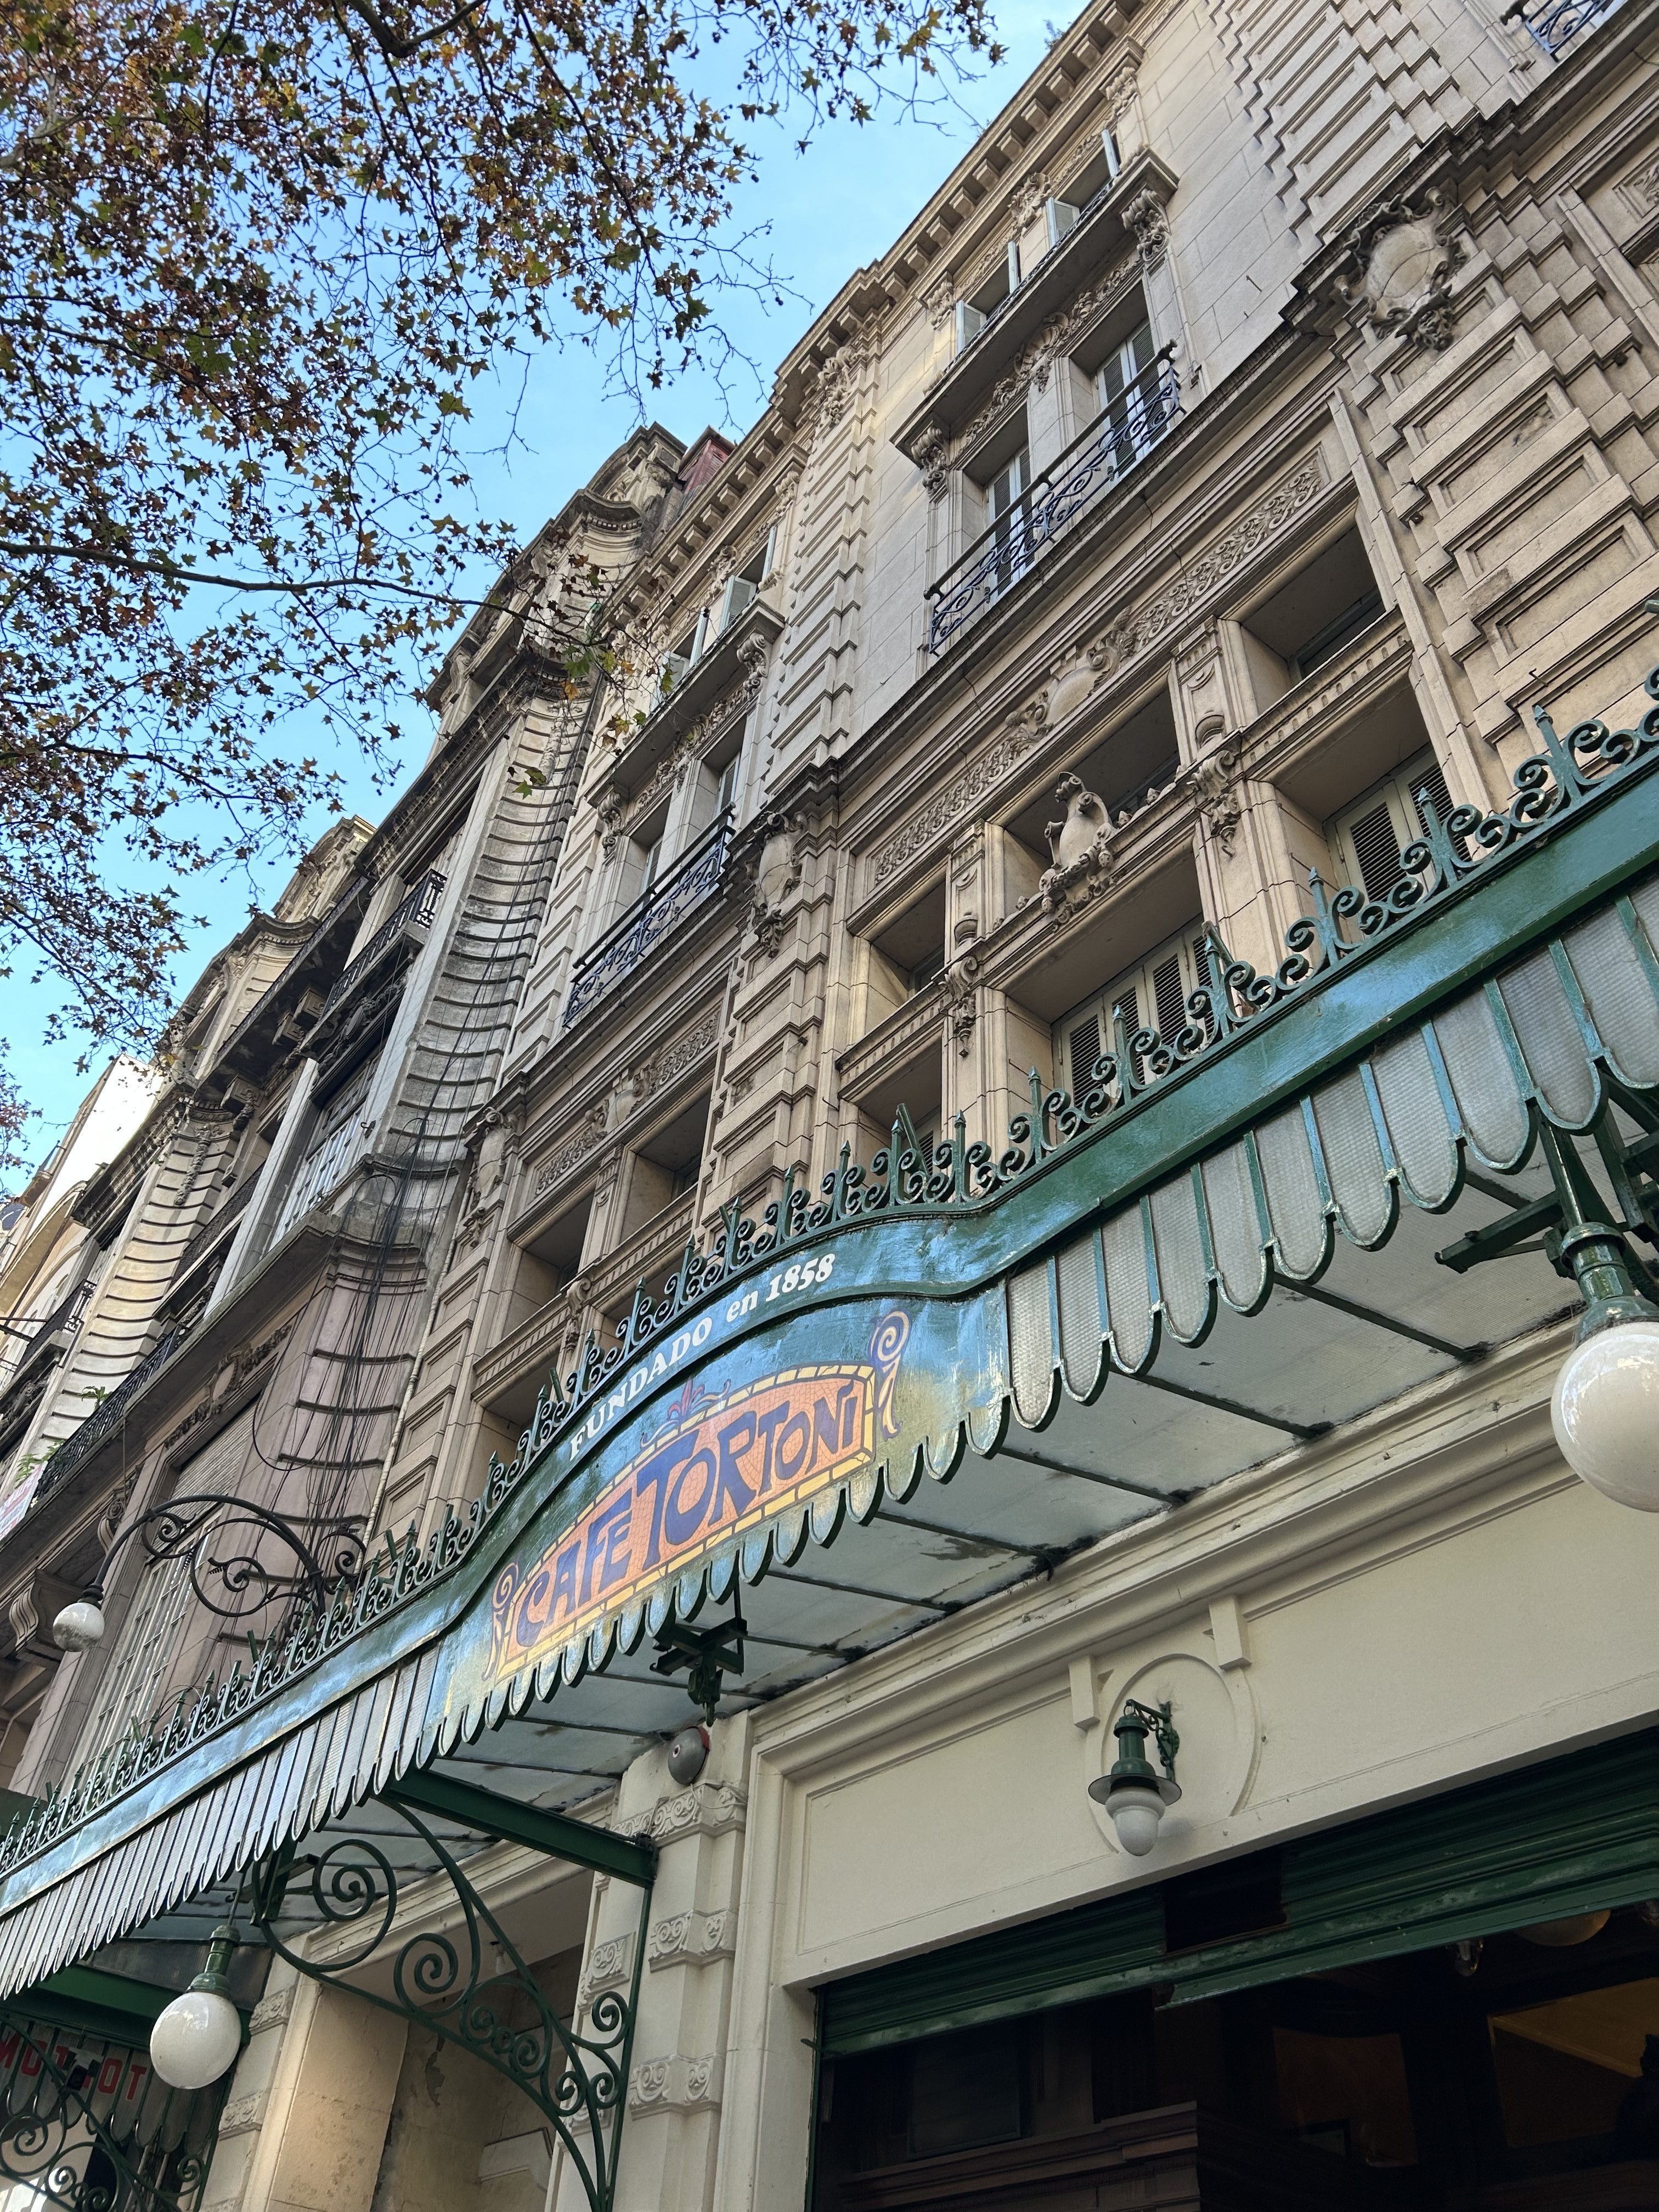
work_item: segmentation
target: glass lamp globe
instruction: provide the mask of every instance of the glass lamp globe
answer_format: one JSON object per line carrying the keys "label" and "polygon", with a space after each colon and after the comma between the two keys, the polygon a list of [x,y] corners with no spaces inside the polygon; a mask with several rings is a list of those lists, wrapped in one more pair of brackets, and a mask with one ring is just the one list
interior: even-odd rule
{"label": "glass lamp globe", "polygon": [[105,1619],[94,1597],[85,1595],[62,1608],[53,1620],[52,1632],[54,1643],[67,1654],[86,1650],[101,1642],[105,1631]]}
{"label": "glass lamp globe", "polygon": [[226,1995],[193,1987],[170,2002],[154,2022],[149,2045],[152,2064],[161,2079],[173,2087],[191,2091],[202,2088],[218,2080],[235,2060],[241,2044],[241,2021],[236,2008]]}
{"label": "glass lamp globe", "polygon": [[1113,1822],[1119,1844],[1127,1854],[1138,1857],[1148,1855],[1155,1846],[1165,1807],[1156,1786],[1132,1784],[1121,1785],[1107,1798],[1106,1809]]}
{"label": "glass lamp globe", "polygon": [[239,2055],[242,2034],[241,2017],[228,1995],[228,1970],[236,1939],[228,1923],[214,1932],[204,1971],[158,2015],[152,2028],[149,2048],[152,2064],[157,2075],[171,2087],[189,2091],[205,2087],[223,2075]]}
{"label": "glass lamp globe", "polygon": [[1552,1419],[1558,1445],[1569,1465],[1590,1486],[1616,1502],[1644,1510],[1659,1512],[1659,1321],[1634,1320],[1597,1330],[1576,1345],[1558,1374],[1552,1401]]}

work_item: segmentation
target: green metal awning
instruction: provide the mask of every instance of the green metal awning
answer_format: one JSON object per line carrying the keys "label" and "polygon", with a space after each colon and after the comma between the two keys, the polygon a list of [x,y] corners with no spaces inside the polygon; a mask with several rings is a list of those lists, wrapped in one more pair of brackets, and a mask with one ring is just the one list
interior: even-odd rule
{"label": "green metal awning", "polygon": [[[1658,707],[1635,732],[1550,731],[1507,814],[1437,823],[1388,901],[1322,893],[1274,976],[1231,963],[1177,1037],[1121,1039],[1081,1100],[1037,1091],[1000,1154],[957,1136],[933,1156],[839,1165],[815,1198],[792,1188],[760,1224],[729,1218],[711,1252],[690,1252],[659,1300],[639,1299],[622,1344],[545,1396],[510,1468],[495,1464],[471,1513],[386,1554],[360,1590],[106,1760],[0,1838],[0,1990],[16,1990],[128,1932],[202,1936],[243,1869],[300,1842],[396,1834],[413,1873],[431,1854],[384,1800],[412,1771],[553,1813],[592,1796],[684,1717],[684,1694],[651,1671],[643,1645],[666,1624],[741,1594],[751,1660],[743,1696],[767,1697],[892,1640],[1316,1437],[1564,1311],[1576,1294],[1536,1246],[1553,1199],[1548,1146],[1575,1151],[1627,1227],[1643,1223],[1659,1127]],[[431,1832],[460,1856],[503,1832],[428,1803]],[[1435,1256],[1472,1238],[1510,1255],[1462,1277]]]}

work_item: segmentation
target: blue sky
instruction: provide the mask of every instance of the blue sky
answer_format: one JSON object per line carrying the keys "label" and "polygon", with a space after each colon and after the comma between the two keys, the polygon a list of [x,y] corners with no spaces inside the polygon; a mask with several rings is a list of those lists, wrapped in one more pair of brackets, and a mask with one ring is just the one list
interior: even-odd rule
{"label": "blue sky", "polygon": [[[763,410],[773,367],[855,269],[883,252],[1039,59],[1049,40],[1047,18],[1070,19],[1050,0],[993,0],[998,34],[1009,56],[925,122],[884,107],[870,125],[830,127],[799,155],[787,130],[755,140],[763,176],[738,205],[739,226],[770,222],[765,250],[793,295],[768,313],[743,295],[722,303],[721,325],[762,372],[758,382],[736,369],[724,399],[712,376],[693,374],[657,393],[650,413],[687,441],[707,423],[744,430]],[[487,457],[475,471],[483,507],[507,519],[526,540],[575,485],[586,481],[638,419],[627,401],[605,394],[603,362],[576,344],[549,349],[532,362],[518,425],[523,447],[506,463]],[[90,1079],[76,1073],[79,1042],[42,1042],[44,1024],[63,994],[56,984],[30,985],[23,962],[5,987],[7,1060],[39,1115],[25,1149],[39,1159],[62,1131]],[[192,882],[185,892],[190,908],[208,917],[176,965],[175,986],[185,989],[214,951],[246,920],[250,895],[246,878]],[[343,752],[333,762],[347,776],[347,807],[374,820],[385,812],[396,790],[377,792],[361,758]],[[292,864],[277,858],[254,872],[260,904],[279,891]],[[473,416],[485,444],[505,421],[504,399],[496,393],[495,418],[480,404]],[[407,742],[404,781],[423,755],[424,738]],[[420,732],[426,710],[416,708],[409,720]]]}

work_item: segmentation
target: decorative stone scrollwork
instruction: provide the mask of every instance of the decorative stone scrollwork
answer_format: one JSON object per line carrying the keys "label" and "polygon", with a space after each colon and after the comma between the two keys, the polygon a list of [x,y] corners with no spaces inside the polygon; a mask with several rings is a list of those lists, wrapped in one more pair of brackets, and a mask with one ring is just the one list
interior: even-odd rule
{"label": "decorative stone scrollwork", "polygon": [[948,482],[949,463],[949,440],[939,425],[929,423],[919,433],[915,441],[913,456],[919,469],[930,501],[936,501],[944,495]]}
{"label": "decorative stone scrollwork", "polygon": [[1149,187],[1145,187],[1127,203],[1123,211],[1125,221],[1135,237],[1138,254],[1144,272],[1151,273],[1161,266],[1168,250],[1169,233],[1167,217],[1162,199]]}
{"label": "decorative stone scrollwork", "polygon": [[738,657],[744,672],[738,692],[738,700],[744,706],[750,705],[758,696],[763,684],[769,658],[766,640],[752,633],[740,640],[738,648]]}
{"label": "decorative stone scrollwork", "polygon": [[750,922],[763,957],[774,958],[781,948],[785,924],[784,908],[788,897],[801,881],[802,872],[788,817],[780,812],[768,816],[764,826],[766,833],[755,867]]}
{"label": "decorative stone scrollwork", "polygon": [[605,789],[595,799],[595,811],[599,822],[603,842],[603,857],[606,864],[614,860],[620,838],[625,811],[625,803],[614,790]]}
{"label": "decorative stone scrollwork", "polygon": [[1231,859],[1243,809],[1238,784],[1243,742],[1237,734],[1228,737],[1194,762],[1189,773],[1198,810],[1223,854]]}
{"label": "decorative stone scrollwork", "polygon": [[1040,880],[1039,895],[1043,910],[1058,921],[1072,908],[1109,887],[1115,871],[1110,848],[1113,823],[1103,801],[1075,775],[1066,775],[1056,785],[1054,796],[1066,810],[1062,819],[1044,825],[1053,864]]}
{"label": "decorative stone scrollwork", "polygon": [[950,964],[941,977],[941,987],[949,1012],[950,1026],[959,1058],[969,1058],[977,1019],[977,981],[981,963],[971,953]]}
{"label": "decorative stone scrollwork", "polygon": [[1339,276],[1348,306],[1381,335],[1401,335],[1431,350],[1443,351],[1453,342],[1454,328],[1449,299],[1451,279],[1466,258],[1455,235],[1458,211],[1449,196],[1436,188],[1417,198],[1388,201],[1352,232]]}
{"label": "decorative stone scrollwork", "polygon": [[942,329],[951,320],[956,300],[956,289],[948,274],[934,284],[922,297],[922,305],[935,331]]}

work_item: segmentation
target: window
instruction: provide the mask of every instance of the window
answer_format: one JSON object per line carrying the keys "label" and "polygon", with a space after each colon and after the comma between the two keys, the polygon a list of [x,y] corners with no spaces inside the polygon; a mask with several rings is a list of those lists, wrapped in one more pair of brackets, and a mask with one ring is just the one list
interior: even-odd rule
{"label": "window", "polygon": [[[1096,999],[1073,1011],[1060,1024],[1055,1067],[1075,1102],[1091,1087],[1091,1071],[1101,1053],[1116,1051],[1113,1012],[1121,1012],[1125,1035],[1131,1037],[1143,1026],[1155,1030],[1169,1043],[1190,1020],[1188,1001],[1191,994],[1211,981],[1206,924],[1196,915],[1139,962],[1119,974]],[[1147,1071],[1138,1057],[1134,1072],[1138,1080],[1147,1080]]]}
{"label": "window", "polygon": [[1023,525],[1025,514],[1024,495],[1030,489],[1029,454],[1023,449],[1012,457],[987,485],[987,508],[994,542],[998,552],[994,587],[996,592],[1005,591],[1025,571],[1028,552]]}
{"label": "window", "polygon": [[638,896],[643,896],[651,887],[660,870],[665,836],[660,831],[649,844],[642,848],[642,866]]}
{"label": "window", "polygon": [[1153,371],[1154,349],[1150,323],[1144,321],[1109,352],[1096,374],[1096,388],[1100,411],[1110,423],[1120,444],[1119,466],[1126,467],[1150,449],[1164,429],[1161,398]]}
{"label": "window", "polygon": [[97,1699],[74,1764],[88,1764],[135,1727],[142,1728],[151,1717],[159,1702],[190,1594],[191,1554],[155,1565],[145,1572],[133,1599],[119,1644],[100,1687]]}
{"label": "window", "polygon": [[734,803],[741,758],[741,752],[735,752],[720,770],[716,789],[715,811],[717,815],[724,811]]}
{"label": "window", "polygon": [[1336,657],[1383,611],[1382,601],[1358,532],[1351,529],[1314,555],[1304,566],[1240,621],[1260,708],[1272,704],[1284,691]]}
{"label": "window", "polygon": [[1047,204],[1048,244],[1050,250],[1058,246],[1118,177],[1121,161],[1113,132],[1109,129],[1102,131],[1100,150],[1072,184],[1066,198],[1051,198]]}
{"label": "window", "polygon": [[1021,283],[1019,250],[1017,243],[1011,240],[1006,246],[1005,261],[972,295],[957,303],[957,350],[963,351],[998,314]]}
{"label": "window", "polygon": [[775,526],[769,532],[763,548],[728,580],[723,596],[719,627],[722,635],[753,603],[772,570],[777,532]]}
{"label": "window", "polygon": [[[250,1548],[246,1527],[234,1535],[228,1534],[213,1550],[210,1531],[193,1552],[147,1567],[133,1590],[119,1641],[96,1687],[91,1714],[75,1757],[76,1763],[90,1760],[154,1715],[171,1686],[175,1692],[181,1662],[193,1655],[181,1647],[181,1631],[191,1603],[191,1570],[198,1557],[229,1559]],[[254,1447],[255,1408],[250,1406],[226,1425],[179,1471],[175,1494],[245,1495],[245,1477]],[[251,1614],[247,1626],[264,1631],[261,1615]]]}
{"label": "window", "polygon": [[703,1091],[634,1148],[622,1229],[623,1237],[632,1235],[696,1188],[702,1174],[711,1095]]}
{"label": "window", "polygon": [[1374,589],[1364,593],[1337,614],[1324,628],[1302,645],[1291,657],[1290,665],[1293,680],[1298,680],[1335,657],[1382,612],[1382,601]]}
{"label": "window", "polygon": [[1425,750],[1331,819],[1326,832],[1340,875],[1375,900],[1382,898],[1407,872],[1401,856],[1404,847],[1427,832],[1431,801],[1443,823],[1451,816],[1452,804],[1443,773],[1431,750]]}
{"label": "window", "polygon": [[376,1063],[371,1060],[319,1109],[316,1128],[304,1159],[286,1194],[272,1237],[278,1237],[339,1183],[360,1149],[366,1133],[361,1117]]}
{"label": "window", "polygon": [[705,610],[698,617],[695,623],[665,658],[659,673],[659,690],[664,694],[670,692],[681,682],[706,649],[710,625],[708,611]]}
{"label": "window", "polygon": [[875,1021],[921,990],[942,973],[946,964],[945,887],[941,881],[872,939],[872,1012]]}

